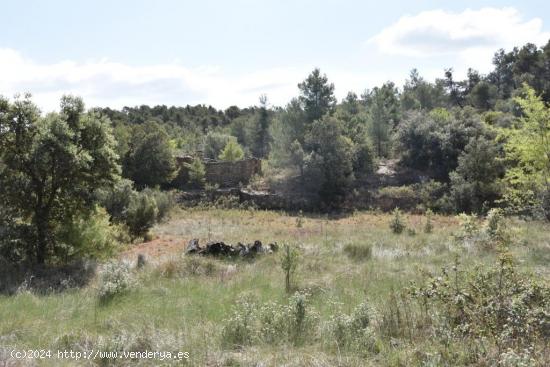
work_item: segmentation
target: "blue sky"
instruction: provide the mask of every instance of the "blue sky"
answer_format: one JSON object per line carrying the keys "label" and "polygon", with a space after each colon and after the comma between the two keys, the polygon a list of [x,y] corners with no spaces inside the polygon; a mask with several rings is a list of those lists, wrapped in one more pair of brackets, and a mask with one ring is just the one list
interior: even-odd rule
{"label": "blue sky", "polygon": [[152,104],[179,105],[205,103],[221,108],[234,104],[245,106],[256,104],[260,94],[265,93],[273,105],[283,105],[298,93],[296,86],[313,67],[320,67],[335,84],[337,96],[341,99],[350,89],[360,93],[387,80],[402,84],[412,67],[416,67],[429,80],[441,75],[444,68],[451,67],[461,76],[469,66],[484,72],[489,71],[492,54],[499,48],[508,48],[528,42],[544,45],[550,37],[550,3],[542,1],[298,1],[162,1],[21,1],[3,3],[0,15],[0,94],[10,97],[17,92],[30,91],[41,108],[46,111],[55,109],[62,93],[81,94],[88,106],[121,107],[125,105]]}

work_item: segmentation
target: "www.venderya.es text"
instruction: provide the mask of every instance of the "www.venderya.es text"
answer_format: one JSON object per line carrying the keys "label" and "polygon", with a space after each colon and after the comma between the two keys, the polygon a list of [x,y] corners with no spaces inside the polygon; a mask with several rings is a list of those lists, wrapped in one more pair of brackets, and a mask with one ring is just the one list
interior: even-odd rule
{"label": "www.venderya.es text", "polygon": [[51,350],[47,349],[35,350],[20,350],[14,349],[10,351],[10,357],[15,360],[32,359],[57,359],[76,360],[117,359],[126,359],[133,360],[146,359],[163,361],[166,360],[182,360],[190,358],[190,353],[185,351],[151,351],[147,350],[141,351],[110,351],[94,350],[84,351],[62,350]]}

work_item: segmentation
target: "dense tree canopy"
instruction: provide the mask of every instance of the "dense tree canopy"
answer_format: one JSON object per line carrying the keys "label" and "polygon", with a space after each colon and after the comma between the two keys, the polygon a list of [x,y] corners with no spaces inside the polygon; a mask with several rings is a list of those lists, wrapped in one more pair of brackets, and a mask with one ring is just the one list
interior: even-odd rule
{"label": "dense tree canopy", "polygon": [[123,158],[123,172],[125,176],[133,180],[138,187],[152,187],[167,184],[174,178],[176,169],[174,154],[175,153],[170,143],[170,139],[164,128],[156,122],[148,122],[141,125],[135,126],[132,130],[131,142],[128,150]]}
{"label": "dense tree canopy", "polygon": [[1,202],[8,207],[13,217],[17,220],[19,234],[25,235],[20,257],[42,264],[59,252],[56,234],[61,225],[82,213],[93,209],[94,190],[112,184],[117,178],[120,170],[117,164],[117,157],[109,120],[92,111],[86,113],[81,99],[69,96],[63,97],[61,101],[61,111],[42,117],[28,95],[11,103],[4,99],[0,100],[0,131],[1,135],[0,156],[3,165],[0,186]]}
{"label": "dense tree canopy", "polygon": [[507,158],[516,164],[507,171],[506,178],[508,184],[505,196],[511,206],[522,208],[533,206],[541,208],[550,220],[550,109],[535,92],[532,88],[525,85],[523,89],[523,96],[516,98],[517,103],[521,106],[524,116],[511,128],[503,131],[503,136],[506,142],[505,147]]}

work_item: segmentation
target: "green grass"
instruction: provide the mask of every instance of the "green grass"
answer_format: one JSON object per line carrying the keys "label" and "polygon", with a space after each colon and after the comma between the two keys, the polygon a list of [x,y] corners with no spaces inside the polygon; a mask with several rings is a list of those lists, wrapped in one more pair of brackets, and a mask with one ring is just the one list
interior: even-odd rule
{"label": "green grass", "polygon": [[[106,305],[100,305],[97,298],[97,282],[85,288],[41,296],[24,292],[13,296],[0,295],[0,347],[55,349],[66,346],[77,349],[109,347],[117,337],[137,347],[145,345],[155,350],[182,350],[191,353],[187,365],[308,365],[417,365],[418,354],[438,350],[430,340],[410,342],[382,342],[379,353],[364,355],[327,348],[321,341],[313,340],[300,346],[284,345],[273,346],[257,344],[238,350],[225,349],[220,341],[221,325],[240,296],[248,293],[260,302],[288,302],[284,287],[284,276],[279,264],[278,254],[265,255],[253,261],[202,259],[200,265],[210,270],[194,275],[188,272],[185,255],[173,254],[171,259],[164,259],[162,264],[149,261],[143,270],[134,272],[138,285],[129,292],[116,297]],[[297,244],[303,253],[296,275],[298,288],[311,293],[310,306],[325,320],[338,311],[349,313],[366,298],[378,310],[386,310],[391,291],[400,291],[414,281],[422,281],[430,274],[435,274],[444,266],[451,266],[457,257],[465,268],[478,264],[493,264],[497,254],[489,251],[459,246],[451,235],[457,231],[458,222],[452,217],[433,216],[434,231],[428,235],[422,231],[424,219],[418,216],[402,215],[408,227],[415,228],[417,235],[393,234],[389,228],[390,215],[374,213],[358,213],[344,218],[332,219],[321,216],[304,216],[300,227],[296,227],[296,216],[267,211],[231,210],[189,210],[175,215],[171,220],[156,227],[153,234],[187,239],[200,238],[202,243],[208,239],[219,239],[229,243],[255,241]],[[544,279],[549,280],[550,239],[548,224],[514,221],[518,243],[512,250],[520,269],[536,273]],[[39,365],[79,365],[76,361],[40,360]],[[170,265],[180,270],[172,272],[165,271]],[[453,346],[460,354],[466,350]],[[151,361],[141,361],[142,365],[151,365]],[[228,271],[234,264],[236,271]]]}

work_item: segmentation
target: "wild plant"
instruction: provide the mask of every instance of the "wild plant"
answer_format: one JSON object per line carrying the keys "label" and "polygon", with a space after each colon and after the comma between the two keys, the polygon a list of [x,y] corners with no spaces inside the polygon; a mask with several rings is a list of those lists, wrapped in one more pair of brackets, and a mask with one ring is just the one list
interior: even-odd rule
{"label": "wild plant", "polygon": [[468,272],[461,272],[457,261],[450,272],[444,269],[441,275],[432,278],[424,285],[412,288],[412,296],[419,300],[421,305],[426,308],[426,314],[440,333],[449,332],[451,338],[459,339],[468,338],[484,341],[486,350],[496,350],[496,359],[502,353],[510,348],[517,353],[522,353],[528,347],[537,345],[537,341],[548,341],[550,337],[549,316],[548,311],[550,304],[550,286],[527,274],[520,274],[509,252],[500,252],[498,263],[491,267],[477,267]]}
{"label": "wild plant", "polygon": [[225,320],[224,320],[221,334],[222,336],[222,344],[233,347],[238,347],[251,344],[256,338],[256,315],[255,311],[257,307],[256,302],[248,295],[242,295],[237,301],[231,312],[231,316]]}
{"label": "wild plant", "polygon": [[390,227],[393,233],[398,234],[402,233],[403,231],[406,227],[403,221],[401,212],[399,208],[395,208],[392,213],[393,213],[392,219],[391,219],[390,223]]}
{"label": "wild plant", "polygon": [[424,233],[428,233],[426,234],[432,233],[433,229],[433,213],[431,209],[427,209],[425,214],[426,222],[424,226]]}
{"label": "wild plant", "polygon": [[376,312],[369,303],[365,301],[357,306],[350,315],[340,312],[336,312],[328,321],[325,326],[324,331],[325,342],[328,342],[329,346],[336,346],[338,350],[345,349],[363,352],[375,352],[377,349],[377,343],[373,326],[373,322],[376,317]]}
{"label": "wild plant", "polygon": [[280,261],[281,267],[284,273],[285,283],[285,289],[287,293],[290,293],[292,288],[292,280],[299,262],[299,254],[298,250],[294,247],[288,244],[284,244],[281,252],[281,256]]}
{"label": "wild plant", "polygon": [[99,282],[98,297],[101,302],[105,302],[110,300],[117,295],[123,294],[132,288],[134,284],[134,282],[129,264],[125,262],[107,262],[104,266],[100,275]]}

